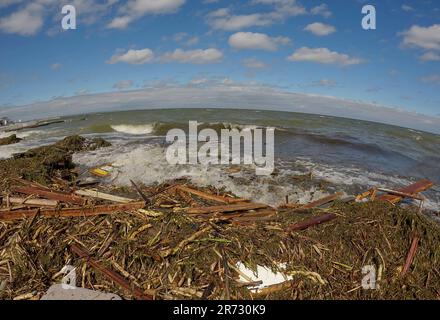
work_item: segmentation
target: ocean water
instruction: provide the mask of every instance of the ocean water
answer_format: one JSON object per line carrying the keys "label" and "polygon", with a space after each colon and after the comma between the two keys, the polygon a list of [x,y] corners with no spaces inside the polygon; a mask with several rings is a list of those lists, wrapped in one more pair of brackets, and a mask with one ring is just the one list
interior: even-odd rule
{"label": "ocean water", "polygon": [[[89,167],[111,164],[117,169],[105,182],[120,185],[128,185],[130,179],[149,184],[184,177],[190,178],[195,184],[220,186],[240,196],[276,205],[284,202],[287,195],[292,202],[305,203],[336,191],[344,191],[347,195],[360,193],[374,186],[398,188],[423,178],[431,179],[437,186],[424,194],[428,197],[425,208],[435,211],[440,211],[440,136],[424,132],[393,126],[350,119],[285,112],[244,110],[206,109],[170,109],[166,110],[149,110],[90,114],[63,118],[66,122],[40,128],[20,131],[16,134],[24,140],[18,144],[0,147],[0,158],[6,158],[17,152],[21,152],[33,147],[51,143],[71,134],[103,137],[113,143],[112,147],[92,152],[76,154],[73,159],[85,172]],[[200,122],[200,128],[212,128],[218,130],[225,128],[250,129],[258,127],[275,128],[275,162],[276,174],[272,176],[256,176],[253,167],[243,166],[239,172],[231,173],[228,166],[181,165],[177,166],[169,165],[165,159],[165,136],[169,129],[176,128],[187,130],[189,120]],[[323,190],[312,187],[305,189],[299,186],[293,176],[310,173],[316,178],[325,180],[328,186]],[[0,138],[12,133],[0,133]]]}

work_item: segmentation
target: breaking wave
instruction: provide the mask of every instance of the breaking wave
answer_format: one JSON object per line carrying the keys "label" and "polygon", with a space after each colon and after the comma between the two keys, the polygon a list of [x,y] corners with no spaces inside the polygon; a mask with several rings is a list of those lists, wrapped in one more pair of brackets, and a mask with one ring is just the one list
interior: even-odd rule
{"label": "breaking wave", "polygon": [[154,125],[153,124],[135,125],[128,125],[122,124],[124,125],[112,125],[111,128],[115,131],[122,133],[124,133],[134,135],[140,135],[149,134],[153,133],[154,129]]}

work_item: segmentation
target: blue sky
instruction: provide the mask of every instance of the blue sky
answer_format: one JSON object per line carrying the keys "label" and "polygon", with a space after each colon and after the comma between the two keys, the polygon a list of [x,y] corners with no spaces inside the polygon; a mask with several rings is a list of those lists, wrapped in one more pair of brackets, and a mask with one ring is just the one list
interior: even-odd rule
{"label": "blue sky", "polygon": [[[0,0],[0,115],[10,113],[14,106],[33,106],[27,112],[44,113],[44,101],[64,101],[63,105],[68,107],[70,98],[81,96],[98,98],[100,94],[129,90],[142,91],[168,86],[183,88],[202,86],[207,89],[217,86],[254,87],[332,97],[391,107],[416,115],[423,114],[436,120],[440,113],[440,2],[432,0],[331,1],[295,0],[251,0],[241,1],[211,0],[100,0]],[[74,5],[77,11],[77,30],[61,30],[61,7],[66,4]],[[365,31],[361,26],[362,15],[361,10],[366,3],[374,5],[377,12],[377,29]],[[356,112],[350,112],[347,117],[356,117]],[[60,105],[60,114],[65,112]]]}

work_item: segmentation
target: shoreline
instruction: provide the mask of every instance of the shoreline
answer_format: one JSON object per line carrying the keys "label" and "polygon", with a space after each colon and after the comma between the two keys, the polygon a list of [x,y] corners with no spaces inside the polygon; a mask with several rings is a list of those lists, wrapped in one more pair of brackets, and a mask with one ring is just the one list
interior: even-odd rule
{"label": "shoreline", "polygon": [[[76,182],[78,173],[72,162],[72,150],[97,149],[108,144],[76,137],[70,137],[53,145],[32,150],[11,160],[0,160],[0,165],[6,161],[31,161],[32,157],[50,159],[42,164],[52,170],[40,170],[41,175],[37,182],[11,176],[2,186],[2,193],[7,192],[7,198],[20,196],[24,199],[12,222],[0,219],[0,254],[2,260],[9,261],[7,270],[0,266],[0,282],[6,281],[5,287],[0,293],[1,299],[13,299],[22,296],[32,299],[40,299],[51,285],[57,283],[60,278],[52,278],[67,263],[71,263],[86,271],[80,276],[81,287],[90,288],[91,283],[101,291],[115,293],[126,299],[201,299],[256,299],[396,299],[435,298],[439,291],[440,275],[436,271],[440,268],[439,227],[418,212],[417,207],[404,209],[380,200],[381,196],[369,194],[362,196],[377,198],[372,201],[356,203],[339,195],[304,205],[292,203],[276,208],[260,203],[250,202],[213,187],[200,188],[183,179],[150,186],[135,184],[130,187],[117,187],[99,184],[79,186]],[[247,269],[254,270],[264,267],[283,273],[289,280],[255,290],[249,280],[242,279]],[[379,273],[380,290],[365,290],[359,288],[362,278],[361,268],[367,264],[375,265]],[[88,255],[113,272],[125,279],[122,283],[115,283],[81,259],[77,252]],[[57,196],[56,206],[52,209],[25,201]],[[416,255],[408,266],[407,255],[415,236],[420,238]],[[0,212],[0,217],[13,217],[4,209],[5,203],[3,198],[3,208]],[[17,255],[22,249],[31,254],[17,259]],[[29,284],[30,272],[24,270],[33,270],[34,285]],[[124,290],[124,282],[139,291]],[[25,212],[30,212],[28,219],[19,219]],[[221,280],[231,276],[231,281],[227,284]],[[85,202],[80,207],[74,199]],[[23,198],[23,192],[34,197]],[[426,276],[432,279],[426,287]],[[247,268],[239,269],[239,264],[244,264]],[[86,191],[95,187],[98,192]],[[8,273],[12,272],[12,284]],[[429,185],[424,183],[422,191]],[[125,205],[116,203],[128,201]],[[228,269],[222,261],[227,261]],[[415,195],[416,189],[409,192]],[[161,270],[168,270],[164,275]]]}

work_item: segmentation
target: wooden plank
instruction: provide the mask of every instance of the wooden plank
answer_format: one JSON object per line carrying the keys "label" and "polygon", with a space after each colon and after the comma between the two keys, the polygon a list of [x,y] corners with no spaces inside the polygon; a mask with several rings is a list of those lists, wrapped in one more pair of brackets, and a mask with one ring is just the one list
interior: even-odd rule
{"label": "wooden plank", "polygon": [[243,204],[239,204],[220,206],[201,207],[193,208],[189,208],[185,211],[189,214],[201,214],[218,213],[222,213],[242,211],[255,210],[269,207],[265,204],[253,203],[245,203]]}
{"label": "wooden plank", "polygon": [[245,199],[242,199],[232,198],[221,196],[210,194],[202,191],[187,187],[187,186],[180,185],[176,187],[176,188],[180,190],[197,196],[206,200],[209,200],[227,204],[237,203],[241,202],[245,202],[249,200]]}
{"label": "wooden plank", "polygon": [[316,217],[300,222],[294,224],[288,227],[287,230],[288,232],[301,231],[309,228],[313,226],[322,224],[333,220],[337,218],[338,217],[334,214],[330,213],[331,214],[325,214],[321,216]]}
{"label": "wooden plank", "polygon": [[85,217],[103,215],[112,214],[114,213],[128,211],[141,209],[145,207],[145,202],[135,202],[137,203],[98,206],[87,208],[88,207],[76,208],[50,209],[39,210],[41,209],[31,210],[24,210],[8,211],[0,212],[0,221],[9,221],[16,220],[24,218],[32,218],[37,214],[43,217],[51,218],[54,217]]}
{"label": "wooden plank", "polygon": [[86,199],[71,194],[59,192],[45,190],[33,187],[14,187],[13,191],[24,194],[31,195],[36,195],[47,199],[59,201],[67,203],[82,205],[86,204]]}
{"label": "wooden plank", "polygon": [[420,239],[419,237],[414,237],[412,241],[412,243],[410,249],[408,253],[404,267],[401,273],[401,275],[402,277],[406,275],[408,273],[415,256],[418,246]]}
{"label": "wooden plank", "polygon": [[419,200],[419,201],[423,201],[424,199],[423,197],[416,195],[405,193],[389,189],[383,188],[379,188],[376,190],[387,193],[391,195],[399,196],[405,198],[409,198]]}
{"label": "wooden plank", "polygon": [[42,206],[55,207],[58,205],[58,201],[45,199],[31,199],[15,197],[9,197],[9,202],[15,204],[25,205],[30,206]]}
{"label": "wooden plank", "polygon": [[95,198],[105,200],[111,201],[119,203],[130,203],[136,200],[128,198],[127,198],[104,193],[94,190],[90,189],[86,189],[84,190],[79,190],[75,191],[76,196],[77,195]]}
{"label": "wooden plank", "polygon": [[[432,182],[428,180],[424,179],[420,181],[398,190],[396,191],[403,193],[414,195],[424,191],[430,188],[434,185],[433,182]],[[376,200],[389,202],[395,204],[403,200],[403,197],[400,196],[387,194],[388,195],[383,195],[376,198],[378,199]]]}
{"label": "wooden plank", "polygon": [[70,250],[81,258],[86,260],[87,264],[100,273],[123,288],[132,293],[135,298],[139,300],[154,300],[153,296],[145,293],[139,288],[133,285],[129,282],[122,276],[114,271],[106,267],[91,257],[87,251],[79,245],[74,244],[70,246]]}

